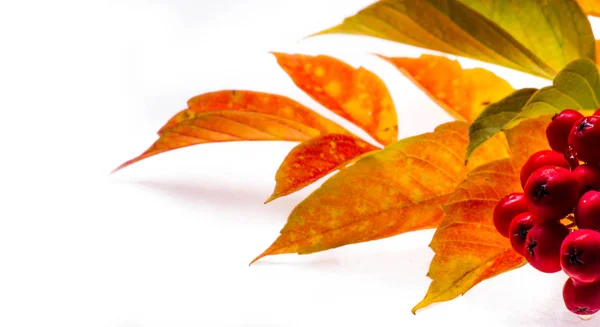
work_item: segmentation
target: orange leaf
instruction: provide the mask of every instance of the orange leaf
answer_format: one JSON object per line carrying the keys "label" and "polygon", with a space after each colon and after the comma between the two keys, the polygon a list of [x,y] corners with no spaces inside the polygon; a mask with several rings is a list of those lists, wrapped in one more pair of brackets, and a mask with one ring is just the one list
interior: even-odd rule
{"label": "orange leaf", "polygon": [[595,42],[596,46],[596,59],[595,61],[597,65],[600,63],[600,40],[596,40]]}
{"label": "orange leaf", "polygon": [[436,254],[433,259],[428,274],[433,280],[424,299],[412,309],[414,314],[417,310],[433,303],[450,300],[464,293],[482,281],[523,265],[526,261],[512,250],[508,241],[497,232],[493,224],[493,209],[500,198],[512,192],[522,192],[519,176],[520,168],[530,155],[538,151],[549,148],[546,140],[545,129],[551,116],[548,115],[526,120],[506,132],[506,137],[513,155],[510,159],[498,160],[478,167],[470,173],[468,179],[458,186],[453,196],[444,207],[446,216],[439,226],[430,245]]}
{"label": "orange leaf", "polygon": [[582,9],[585,13],[585,14],[593,16],[600,17],[600,1],[596,0],[577,0],[577,1]]}
{"label": "orange leaf", "polygon": [[371,72],[361,67],[356,69],[343,62],[331,57],[322,55],[314,56],[295,54],[274,53],[279,64],[292,79],[295,84],[310,96],[327,108],[363,129],[375,139],[383,144],[388,144],[397,140],[398,130],[396,111],[390,95],[383,81]]}
{"label": "orange leaf", "polygon": [[291,99],[283,96],[272,94],[259,92],[240,90],[225,90],[207,93],[191,98],[188,102],[188,109],[181,111],[169,120],[161,130],[161,131],[172,127],[184,121],[193,119],[198,115],[213,111],[228,110],[253,112],[267,114],[294,121],[323,132],[333,133],[350,134],[345,129],[326,118],[323,117],[306,107]]}
{"label": "orange leaf", "polygon": [[529,158],[533,153],[543,150],[550,150],[550,147],[547,141],[545,131],[551,120],[552,115],[544,115],[538,117],[524,120],[514,127],[505,131],[508,142],[513,154],[513,159],[517,167],[521,167]]}
{"label": "orange leaf", "polygon": [[318,130],[290,120],[270,115],[252,112],[236,111],[214,111],[196,115],[193,119],[185,120],[175,126],[161,130],[159,139],[147,150],[139,156],[119,166],[116,171],[141,160],[167,151],[198,144],[213,142],[219,142],[253,140],[271,140],[304,141],[321,134]]}
{"label": "orange leaf", "polygon": [[390,62],[424,91],[432,99],[452,116],[456,119],[472,122],[487,105],[499,101],[514,91],[510,84],[490,71],[481,68],[469,69],[462,69],[458,61],[452,60],[442,56],[424,55],[418,58],[390,58],[378,55],[382,58]]}
{"label": "orange leaf", "polygon": [[433,279],[425,298],[413,308],[412,313],[433,303],[451,300],[466,292],[481,281],[521,266],[526,263],[524,258],[512,250],[509,241],[497,232],[493,224],[493,209],[500,198],[507,194],[520,191],[520,187],[518,170],[508,158],[481,166],[470,173],[467,180],[460,184],[444,208],[446,215],[435,233],[430,246],[436,253],[429,268],[428,276]]}
{"label": "orange leaf", "polygon": [[335,170],[345,166],[354,159],[362,154],[377,150],[378,148],[366,142],[351,136],[338,134],[327,134],[309,140],[302,143],[295,147],[286,157],[276,173],[276,185],[273,193],[266,202],[269,202],[279,197],[284,196],[299,190],[307,186]]}
{"label": "orange leaf", "polygon": [[[466,178],[467,171],[464,162],[468,140],[468,124],[464,122],[453,122],[441,125],[434,132],[403,139],[361,159],[351,166],[342,170],[327,181],[294,209],[280,235],[270,247],[256,258],[253,262],[265,256],[286,253],[294,253],[305,254],[329,249],[349,244],[379,239],[410,231],[436,227],[444,215],[442,206],[452,194],[456,186]],[[494,154],[493,159],[498,158],[498,154]],[[479,151],[475,156],[482,155]]]}

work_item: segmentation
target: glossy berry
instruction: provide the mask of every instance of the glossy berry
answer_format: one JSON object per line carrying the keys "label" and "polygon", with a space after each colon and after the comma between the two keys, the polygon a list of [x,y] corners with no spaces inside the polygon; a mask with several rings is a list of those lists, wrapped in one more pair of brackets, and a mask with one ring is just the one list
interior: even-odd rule
{"label": "glossy berry", "polygon": [[592,190],[585,193],[579,200],[575,208],[575,222],[580,229],[588,229],[593,230],[600,231],[600,192],[598,191]]}
{"label": "glossy berry", "polygon": [[593,283],[589,284],[577,282],[571,278],[569,278],[563,288],[563,300],[568,310],[579,315],[590,315],[594,314],[600,310],[600,282]]}
{"label": "glossy berry", "polygon": [[543,167],[531,174],[525,186],[524,194],[528,204],[528,211],[534,215],[538,223],[543,223],[550,220],[559,220],[572,212],[579,199],[581,192],[581,187],[579,181],[571,171],[565,168],[559,167]]}
{"label": "glossy berry", "polygon": [[591,116],[579,119],[572,128],[569,137],[569,144],[573,149],[579,159],[587,163],[591,163],[595,164],[600,163],[600,116]]}
{"label": "glossy berry", "polygon": [[516,252],[524,256],[524,247],[526,240],[528,232],[533,228],[535,221],[530,212],[526,212],[518,215],[512,220],[509,226],[509,238],[511,246],[514,250]]}
{"label": "glossy berry", "polygon": [[569,164],[571,169],[572,170],[576,169],[580,164],[579,160],[576,156],[576,154],[575,152],[570,145],[567,148],[566,152],[564,153],[564,157]]}
{"label": "glossy berry", "polygon": [[593,165],[587,164],[583,164],[574,169],[573,172],[579,180],[583,188],[583,191],[596,190],[600,190],[600,167]]}
{"label": "glossy berry", "polygon": [[499,233],[505,237],[509,237],[509,226],[514,217],[519,214],[527,211],[527,203],[523,193],[511,193],[500,200],[496,206],[493,213],[493,221],[495,226]]}
{"label": "glossy berry", "polygon": [[560,153],[565,153],[568,147],[568,140],[569,134],[575,122],[584,117],[580,112],[570,109],[566,109],[553,117],[552,120],[546,129],[546,136],[549,144],[552,149]]}
{"label": "glossy berry", "polygon": [[600,108],[596,110],[593,114],[593,116],[600,116]]}
{"label": "glossy berry", "polygon": [[576,281],[583,283],[592,283],[600,280],[600,233],[596,231],[585,229],[580,229],[571,233],[566,237],[561,246],[561,266],[564,272]]}
{"label": "glossy berry", "polygon": [[569,233],[569,229],[560,223],[551,221],[544,224],[537,224],[528,232],[524,248],[524,255],[531,266],[542,272],[549,273],[554,273],[561,270],[560,249],[563,241]]}
{"label": "glossy berry", "polygon": [[529,159],[525,162],[521,169],[520,176],[521,186],[525,187],[528,177],[535,171],[540,168],[547,166],[556,166],[563,167],[569,169],[570,167],[568,162],[561,153],[555,151],[549,150],[542,150],[531,155]]}

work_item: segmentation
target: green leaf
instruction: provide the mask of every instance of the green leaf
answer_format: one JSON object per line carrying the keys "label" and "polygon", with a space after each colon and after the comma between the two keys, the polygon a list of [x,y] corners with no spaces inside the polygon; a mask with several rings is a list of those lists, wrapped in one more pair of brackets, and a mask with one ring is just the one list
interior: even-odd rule
{"label": "green leaf", "polygon": [[541,89],[532,96],[518,115],[505,125],[503,129],[508,129],[512,128],[525,119],[538,117],[542,115],[558,113],[567,108],[578,110],[595,109],[600,107],[600,76],[596,64],[592,61],[588,59],[580,59],[574,61],[565,67],[555,78],[552,86],[546,87]]}
{"label": "green leaf", "polygon": [[497,64],[547,78],[551,78],[570,61],[581,57],[595,59],[595,42],[589,22],[575,1],[517,0],[462,0],[381,0],[367,7],[353,16],[347,18],[339,25],[315,34],[316,35],[338,33],[371,36]]}
{"label": "green leaf", "polygon": [[487,107],[471,125],[469,131],[469,142],[467,150],[467,158],[476,149],[497,133],[512,129],[525,119],[534,118],[548,114],[554,114],[568,108],[581,111],[594,110],[600,107],[600,75],[594,62],[588,59],[578,59],[567,65],[555,78],[552,86],[546,87],[539,90],[531,89],[524,89],[516,91],[504,99]]}
{"label": "green leaf", "polygon": [[490,138],[502,131],[504,125],[516,117],[531,97],[537,90],[533,88],[527,88],[518,90],[501,100],[488,106],[476,119],[469,127],[469,142],[467,150],[467,159],[470,157],[474,150],[484,143]]}

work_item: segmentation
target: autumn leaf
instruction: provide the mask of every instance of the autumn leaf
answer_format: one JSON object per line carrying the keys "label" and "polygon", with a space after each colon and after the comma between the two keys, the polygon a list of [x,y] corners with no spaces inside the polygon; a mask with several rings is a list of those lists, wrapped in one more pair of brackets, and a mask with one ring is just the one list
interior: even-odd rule
{"label": "autumn leaf", "polygon": [[160,132],[160,137],[151,147],[139,156],[123,164],[114,170],[119,170],[143,159],[168,151],[202,143],[253,140],[270,140],[305,141],[320,135],[320,131],[294,121],[274,116],[254,112],[234,111],[214,111],[196,115],[193,119],[186,120],[172,127],[164,129]]}
{"label": "autumn leaf", "polygon": [[596,57],[595,61],[597,65],[600,63],[600,40],[596,40]]}
{"label": "autumn leaf", "polygon": [[505,132],[510,149],[511,148],[514,162],[517,167],[522,167],[525,162],[536,152],[543,150],[551,150],[546,138],[545,130],[552,119],[552,115],[544,115],[539,117],[524,120],[514,127]]}
{"label": "autumn leaf", "polygon": [[471,122],[479,115],[482,110],[490,104],[498,101],[514,91],[510,84],[490,71],[481,68],[469,69],[462,69],[458,61],[439,56],[423,55],[418,58],[391,58],[379,56],[391,63],[416,84],[431,98],[455,119]]}
{"label": "autumn leaf", "polygon": [[306,141],[295,147],[286,157],[276,173],[276,185],[273,193],[266,202],[269,202],[275,199],[289,194],[299,190],[307,186],[335,170],[343,167],[356,158],[366,153],[377,150],[378,148],[366,142],[355,137],[339,134],[326,134]]}
{"label": "autumn leaf", "polygon": [[[513,157],[488,163],[480,166],[468,174],[468,178],[456,188],[455,192],[444,206],[445,217],[440,224],[430,244],[435,253],[428,274],[432,282],[423,300],[412,309],[413,313],[433,303],[451,300],[464,293],[480,282],[523,265],[527,262],[511,248],[509,241],[497,232],[493,223],[493,210],[498,201],[507,194],[515,192],[522,192],[519,175],[523,163],[535,152],[549,148],[545,133],[545,128],[549,122],[549,116],[525,120],[506,133]],[[474,155],[481,151],[481,147],[476,150]],[[486,144],[483,148],[490,146]]]}
{"label": "autumn leaf", "polygon": [[304,141],[324,133],[352,134],[337,124],[321,116],[293,100],[283,96],[259,92],[239,90],[224,90],[204,94],[191,98],[188,102],[188,109],[182,110],[170,119],[159,131],[159,139],[147,150],[139,156],[126,162],[117,168],[113,172],[117,171],[143,159],[168,151],[199,144],[214,142],[274,140],[297,141]]}
{"label": "autumn leaf", "polygon": [[424,299],[412,309],[412,313],[433,303],[451,300],[464,293],[482,281],[526,264],[526,260],[512,249],[508,240],[498,233],[493,224],[492,213],[496,204],[503,196],[512,192],[520,191],[520,187],[518,170],[508,158],[481,166],[469,173],[468,179],[459,185],[454,193],[444,206],[445,217],[439,226],[430,244],[435,253],[427,275],[433,280]]}
{"label": "autumn leaf", "polygon": [[469,144],[467,150],[467,159],[472,154],[474,150],[496,135],[500,135],[504,126],[510,121],[516,117],[531,97],[538,89],[526,88],[515,91],[505,98],[497,102],[492,104],[485,109],[469,127]]}
{"label": "autumn leaf", "polygon": [[339,25],[314,35],[339,33],[371,36],[447,53],[471,58],[515,69],[546,78],[551,78],[570,61],[579,58],[595,58],[593,33],[586,17],[576,3],[571,1],[497,0],[484,1],[474,0],[381,0],[365,8],[353,16],[347,18]]}
{"label": "autumn leaf", "polygon": [[[349,244],[379,239],[410,231],[436,227],[444,215],[442,206],[452,194],[456,186],[465,179],[468,169],[463,163],[467,142],[468,122],[454,122],[441,125],[433,132],[407,138],[392,144],[382,150],[365,156],[349,167],[345,168],[329,179],[294,209],[276,241],[252,262],[268,255],[288,253],[306,254],[329,249]],[[506,157],[506,152],[499,151],[487,152],[481,150],[482,155],[492,156],[480,161],[488,161]]]}
{"label": "autumn leaf", "polygon": [[600,2],[597,0],[577,0],[583,11],[588,15],[597,16],[595,17],[600,17]]}
{"label": "autumn leaf", "polygon": [[276,116],[284,119],[291,120],[323,132],[349,134],[346,130],[337,124],[321,116],[310,109],[291,99],[284,96],[260,92],[243,90],[223,90],[221,91],[211,92],[196,96],[188,100],[188,109],[181,111],[169,120],[161,130],[161,131],[172,127],[186,120],[194,119],[198,115],[213,111],[228,110],[253,112]]}
{"label": "autumn leaf", "polygon": [[373,73],[361,67],[356,69],[332,57],[322,55],[314,56],[295,54],[273,53],[276,57],[279,64],[290,77],[297,86],[322,105],[366,131],[376,140],[384,145],[396,141],[398,136],[398,123],[395,108],[390,95],[383,81]]}

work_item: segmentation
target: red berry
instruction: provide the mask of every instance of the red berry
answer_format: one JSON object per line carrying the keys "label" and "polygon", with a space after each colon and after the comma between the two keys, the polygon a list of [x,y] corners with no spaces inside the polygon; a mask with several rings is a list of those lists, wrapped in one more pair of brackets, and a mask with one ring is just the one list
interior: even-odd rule
{"label": "red berry", "polygon": [[575,222],[578,228],[583,229],[588,229],[593,230],[600,231],[600,191],[592,190],[585,193],[579,200],[575,208]]}
{"label": "red berry", "polygon": [[596,110],[593,114],[593,116],[600,116],[600,108]]}
{"label": "red berry", "polygon": [[593,190],[600,190],[600,167],[593,165],[588,164],[584,164],[579,166],[573,170],[574,173],[579,180],[584,190],[584,191]]}
{"label": "red berry", "polygon": [[527,211],[527,203],[523,193],[511,193],[500,200],[496,206],[493,213],[493,221],[495,226],[499,233],[505,237],[509,237],[509,226],[513,218],[519,214]]}
{"label": "red berry", "polygon": [[549,273],[554,273],[561,270],[560,250],[562,242],[569,233],[569,229],[560,223],[552,221],[544,224],[537,224],[528,232],[524,248],[524,254],[526,259],[533,267],[542,272]]}
{"label": "red berry", "polygon": [[571,169],[569,164],[562,154],[555,151],[549,150],[542,150],[531,155],[529,159],[525,162],[521,169],[520,176],[521,186],[525,187],[527,180],[532,173],[538,169],[547,166],[557,166],[566,168]]}
{"label": "red berry", "polygon": [[553,116],[552,120],[546,129],[546,134],[549,145],[555,151],[562,153],[566,152],[568,145],[568,140],[569,134],[575,122],[584,117],[580,112],[570,109],[566,109],[561,112]]}
{"label": "red berry", "polygon": [[595,164],[600,163],[600,153],[599,149],[600,145],[600,116],[592,116],[579,119],[572,128],[569,137],[569,144],[573,149],[579,159],[587,163],[591,163]]}
{"label": "red berry", "polygon": [[563,300],[568,310],[579,315],[591,315],[600,310],[600,282],[588,284],[584,283],[579,283],[570,278],[569,277],[563,288]]}
{"label": "red berry", "polygon": [[561,246],[561,267],[565,273],[578,282],[585,283],[592,283],[600,280],[600,233],[592,230],[584,229],[580,229],[571,233],[566,237]]}
{"label": "red berry", "polygon": [[571,170],[573,170],[579,166],[580,164],[579,160],[576,156],[576,154],[575,152],[570,145],[567,148],[566,152],[564,154],[565,159],[566,159],[570,166]]}
{"label": "red berry", "polygon": [[560,167],[543,167],[531,174],[525,186],[525,197],[528,204],[528,211],[536,217],[537,223],[543,223],[549,220],[558,220],[571,213],[578,201],[581,193],[581,187],[579,181],[572,172],[567,169]]}
{"label": "red berry", "polygon": [[509,237],[510,243],[513,249],[519,254],[524,255],[524,247],[526,239],[528,233],[534,225],[534,219],[530,212],[526,212],[518,215],[512,220],[509,226]]}

